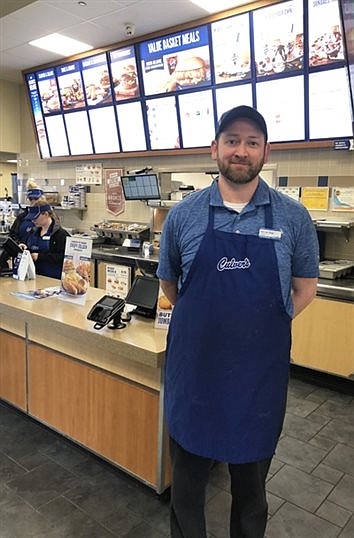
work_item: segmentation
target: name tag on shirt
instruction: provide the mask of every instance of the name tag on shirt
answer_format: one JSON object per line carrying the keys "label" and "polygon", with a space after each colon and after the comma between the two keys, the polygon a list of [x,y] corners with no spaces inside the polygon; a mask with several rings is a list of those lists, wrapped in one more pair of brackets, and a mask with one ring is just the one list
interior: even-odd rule
{"label": "name tag on shirt", "polygon": [[268,229],[264,228],[260,228],[259,231],[259,237],[267,239],[278,240],[280,240],[283,232],[279,230]]}
{"label": "name tag on shirt", "polygon": [[42,236],[41,239],[44,240],[50,240],[50,236],[44,235],[46,236]]}

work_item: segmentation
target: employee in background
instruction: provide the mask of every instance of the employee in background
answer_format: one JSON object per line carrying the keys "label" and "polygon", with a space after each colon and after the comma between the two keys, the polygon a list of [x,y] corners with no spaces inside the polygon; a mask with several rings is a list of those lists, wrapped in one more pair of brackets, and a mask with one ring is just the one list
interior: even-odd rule
{"label": "employee in background", "polygon": [[28,216],[35,226],[30,233],[25,244],[20,243],[20,247],[29,249],[34,262],[37,274],[59,279],[61,278],[61,273],[65,249],[66,238],[70,234],[62,228],[59,221],[51,207],[47,202],[39,200],[33,204],[28,213]]}
{"label": "employee in background", "polygon": [[204,513],[205,493],[209,472],[215,460],[229,463],[232,499],[230,534],[232,538],[263,538],[267,521],[266,478],[282,427],[286,406],[291,340],[291,320],[311,302],[316,293],[319,257],[316,232],[307,210],[299,203],[269,187],[258,175],[270,153],[265,120],[254,108],[239,106],[222,114],[211,149],[212,157],[217,163],[220,175],[209,187],[191,194],[170,210],[163,229],[158,272],[162,289],[174,307],[168,334],[165,381],[165,414],[169,433],[172,474],[171,505],[171,538],[206,538]]}
{"label": "employee in background", "polygon": [[10,237],[18,243],[26,243],[28,236],[34,225],[32,221],[28,217],[29,208],[37,201],[45,202],[46,199],[41,188],[32,180],[28,180],[26,187],[27,187],[26,196],[29,206],[25,207],[17,216],[9,232]]}

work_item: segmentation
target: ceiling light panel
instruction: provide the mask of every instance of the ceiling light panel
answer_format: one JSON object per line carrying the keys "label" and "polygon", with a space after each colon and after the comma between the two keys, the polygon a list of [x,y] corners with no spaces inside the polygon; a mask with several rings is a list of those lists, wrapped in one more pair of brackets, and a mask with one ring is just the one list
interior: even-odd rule
{"label": "ceiling light panel", "polygon": [[93,46],[62,35],[57,33],[53,33],[38,39],[29,42],[29,45],[37,47],[57,54],[61,56],[69,56],[83,52],[93,49]]}

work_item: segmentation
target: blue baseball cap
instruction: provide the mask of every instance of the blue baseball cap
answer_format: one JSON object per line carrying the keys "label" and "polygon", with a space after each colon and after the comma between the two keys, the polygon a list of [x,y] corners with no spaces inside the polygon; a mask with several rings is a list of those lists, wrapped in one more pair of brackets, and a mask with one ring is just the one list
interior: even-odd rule
{"label": "blue baseball cap", "polygon": [[51,206],[48,204],[44,204],[42,205],[34,206],[29,209],[28,213],[28,217],[30,220],[34,220],[38,218],[40,215],[40,214],[48,211],[48,212],[52,210]]}
{"label": "blue baseball cap", "polygon": [[36,200],[40,198],[43,194],[43,190],[39,188],[28,188],[27,191],[26,195],[28,199],[34,199]]}
{"label": "blue baseball cap", "polygon": [[217,139],[221,133],[233,122],[239,119],[246,118],[252,120],[257,126],[264,135],[266,143],[268,139],[268,135],[266,123],[262,115],[255,109],[246,105],[242,105],[229,110],[222,114],[216,132],[215,138]]}

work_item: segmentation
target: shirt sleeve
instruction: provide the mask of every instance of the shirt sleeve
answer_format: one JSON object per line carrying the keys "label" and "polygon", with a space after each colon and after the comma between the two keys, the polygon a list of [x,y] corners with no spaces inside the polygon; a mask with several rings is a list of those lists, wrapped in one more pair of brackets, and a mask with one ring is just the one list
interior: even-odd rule
{"label": "shirt sleeve", "polygon": [[315,278],[319,276],[319,247],[317,235],[315,227],[307,210],[304,209],[302,213],[302,218],[299,226],[292,260],[292,276],[303,278]]}
{"label": "shirt sleeve", "polygon": [[178,281],[181,274],[181,259],[178,246],[176,225],[176,215],[174,211],[170,210],[166,219],[161,236],[160,246],[159,263],[157,273],[158,278],[163,280]]}

